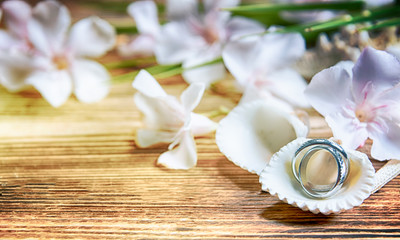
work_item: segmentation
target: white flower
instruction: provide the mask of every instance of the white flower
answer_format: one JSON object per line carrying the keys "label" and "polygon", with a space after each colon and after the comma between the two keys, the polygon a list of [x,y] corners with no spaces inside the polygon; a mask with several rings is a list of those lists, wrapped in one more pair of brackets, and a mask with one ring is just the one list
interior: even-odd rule
{"label": "white flower", "polygon": [[98,63],[87,59],[99,57],[114,46],[115,32],[112,26],[102,19],[95,17],[90,17],[79,21],[68,31],[71,20],[67,8],[54,1],[45,1],[37,4],[32,10],[32,15],[26,26],[27,43],[31,45],[30,51],[7,51],[0,55],[0,71],[2,75],[0,82],[11,91],[17,91],[28,85],[34,86],[52,106],[57,107],[63,104],[73,92],[80,102],[90,103],[100,100],[108,94],[110,77],[106,69]]}
{"label": "white flower", "polygon": [[350,148],[355,149],[363,145],[368,138],[373,140],[371,151],[372,157],[379,160],[384,160],[393,158],[400,159],[400,79],[400,62],[393,56],[383,51],[379,51],[372,48],[368,47],[363,52],[355,65],[351,62],[342,62],[315,75],[306,91],[306,95],[313,107],[324,116],[332,130],[334,137],[341,140],[343,146]]}
{"label": "white flower", "polygon": [[391,45],[386,48],[386,51],[393,55],[400,61],[400,43],[395,44]]}
{"label": "white flower", "polygon": [[219,1],[204,1],[205,14],[201,14],[197,11],[195,14],[187,15],[182,20],[169,22],[162,27],[161,32],[162,38],[159,38],[155,49],[155,53],[157,60],[160,64],[172,64],[181,63],[184,69],[183,76],[186,81],[190,83],[195,82],[203,82],[207,85],[224,77],[226,73],[223,63],[213,64],[193,69],[189,69],[215,59],[221,56],[223,46],[229,41],[248,34],[264,32],[265,28],[256,22],[242,17],[231,17],[228,12],[220,11],[220,8],[238,5],[238,1],[222,0]]}
{"label": "white flower", "polygon": [[173,96],[167,95],[155,79],[146,70],[141,70],[133,82],[133,87],[139,92],[134,95],[135,104],[145,116],[144,122],[146,127],[137,131],[137,144],[141,147],[148,147],[160,143],[171,143],[168,151],[160,155],[158,159],[158,163],[173,169],[188,169],[195,166],[197,162],[197,154],[193,136],[200,136],[211,132],[215,130],[217,126],[214,122],[203,116],[192,112],[195,107],[199,104],[205,89],[204,84],[198,83],[191,84],[180,96],[180,101]]}
{"label": "white flower", "polygon": [[3,15],[4,21],[5,26],[7,30],[0,30],[0,51],[10,51],[12,50],[29,51],[30,47],[28,38],[27,23],[31,19],[32,13],[31,7],[23,1],[16,0],[14,1],[5,1],[1,6],[3,10],[1,15]]}
{"label": "white flower", "polygon": [[128,7],[128,12],[131,17],[135,20],[137,29],[139,33],[133,40],[125,44],[119,45],[118,50],[119,54],[123,56],[139,55],[144,56],[150,56],[154,55],[154,50],[156,43],[156,41],[160,34],[160,26],[158,18],[158,13],[156,4],[153,1],[148,0],[144,1],[138,1],[131,3]]}
{"label": "white flower", "polygon": [[305,42],[301,35],[296,33],[284,34],[270,33],[263,36],[256,36],[248,37],[228,43],[223,52],[223,59],[227,67],[237,81],[238,84],[244,92],[241,102],[247,102],[256,99],[262,98],[277,102],[281,102],[281,105],[285,105],[301,107],[309,107],[308,103],[303,94],[303,92],[307,85],[301,75],[291,68],[291,65],[304,54],[305,48]]}

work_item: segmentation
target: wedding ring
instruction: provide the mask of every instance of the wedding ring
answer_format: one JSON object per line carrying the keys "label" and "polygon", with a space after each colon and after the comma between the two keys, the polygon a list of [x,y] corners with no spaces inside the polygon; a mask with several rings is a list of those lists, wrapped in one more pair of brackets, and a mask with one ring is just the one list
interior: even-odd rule
{"label": "wedding ring", "polygon": [[347,154],[340,145],[332,141],[325,139],[313,139],[303,143],[295,153],[292,162],[292,171],[295,178],[300,184],[305,193],[315,198],[327,198],[333,195],[339,191],[346,179],[349,172],[349,168],[350,166]]}

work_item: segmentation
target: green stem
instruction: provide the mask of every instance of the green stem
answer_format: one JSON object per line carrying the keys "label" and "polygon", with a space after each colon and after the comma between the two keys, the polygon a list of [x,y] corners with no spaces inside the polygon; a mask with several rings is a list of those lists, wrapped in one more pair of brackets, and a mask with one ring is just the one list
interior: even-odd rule
{"label": "green stem", "polygon": [[258,14],[256,15],[262,14],[266,14],[274,12],[287,11],[293,11],[316,10],[362,10],[364,7],[364,1],[347,1],[349,2],[342,1],[332,2],[308,3],[286,4],[263,4],[247,5],[230,8],[225,8],[221,10],[229,11],[235,14]]}
{"label": "green stem", "polygon": [[366,11],[363,12],[363,13],[355,15],[346,15],[336,19],[331,20],[321,23],[315,23],[299,25],[294,26],[286,28],[276,31],[282,33],[295,32],[299,32],[305,34],[313,32],[319,32],[332,30],[346,25],[377,20],[382,19],[386,19],[392,17],[397,17],[400,13],[400,6],[393,6],[395,7]]}
{"label": "green stem", "polygon": [[396,26],[400,26],[400,18],[393,18],[388,20],[379,22],[370,26],[364,27],[357,29],[359,31],[366,31],[378,29],[386,27]]}
{"label": "green stem", "polygon": [[148,57],[150,58],[145,58],[133,59],[125,60],[114,62],[105,63],[104,66],[108,69],[115,69],[126,68],[135,67],[139,66],[143,64],[149,64],[156,63],[156,61],[154,57]]}

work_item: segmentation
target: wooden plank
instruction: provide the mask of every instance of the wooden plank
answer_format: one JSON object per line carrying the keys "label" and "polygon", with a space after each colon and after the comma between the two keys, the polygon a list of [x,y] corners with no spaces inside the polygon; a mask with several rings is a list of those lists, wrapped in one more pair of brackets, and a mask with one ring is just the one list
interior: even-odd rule
{"label": "wooden plank", "polygon": [[[358,207],[340,214],[326,216],[303,211],[282,202],[267,193],[261,191],[257,176],[239,168],[227,160],[219,151],[215,143],[214,134],[196,139],[199,160],[196,167],[187,171],[170,170],[155,165],[157,157],[166,150],[166,145],[148,149],[139,149],[134,142],[134,131],[141,126],[140,115],[133,103],[134,90],[130,87],[131,81],[113,85],[109,96],[98,103],[85,105],[72,98],[62,107],[55,109],[45,102],[35,90],[28,90],[14,95],[0,88],[0,239],[195,239],[272,238],[400,238],[400,195],[399,191],[400,177],[396,178]],[[196,112],[203,113],[212,111],[222,105],[233,109],[240,95],[232,90],[232,82],[228,79],[217,85],[214,91],[208,90]],[[311,137],[330,137],[331,133],[325,122],[315,111],[311,111]],[[160,81],[168,92],[176,96],[187,86],[179,76]],[[376,170],[384,163],[372,160]],[[368,153],[370,146],[369,142],[362,150]],[[111,53],[105,60],[118,58]]]}

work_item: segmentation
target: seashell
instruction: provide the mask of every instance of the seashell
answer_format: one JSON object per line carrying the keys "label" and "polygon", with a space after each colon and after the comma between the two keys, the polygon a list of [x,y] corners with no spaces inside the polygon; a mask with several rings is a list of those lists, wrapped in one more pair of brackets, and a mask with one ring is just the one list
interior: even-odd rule
{"label": "seashell", "polygon": [[267,167],[262,172],[260,176],[260,182],[264,191],[268,191],[272,195],[276,196],[281,200],[287,203],[300,208],[305,211],[310,211],[315,214],[320,213],[327,215],[333,213],[338,213],[344,210],[348,210],[361,204],[364,200],[370,196],[374,186],[375,171],[373,166],[366,155],[358,151],[346,149],[347,154],[350,161],[350,168],[349,175],[338,193],[331,197],[324,199],[318,199],[308,196],[303,190],[301,186],[296,180],[292,172],[291,164],[295,151],[308,139],[304,138],[298,138],[284,147],[278,152],[273,155]]}
{"label": "seashell", "polygon": [[293,114],[277,106],[261,100],[247,103],[241,104],[231,111],[228,116],[221,120],[216,132],[216,142],[221,152],[231,161],[242,168],[251,172],[259,175],[266,165],[273,154],[288,143],[299,137],[305,137],[308,133],[308,127]]}

